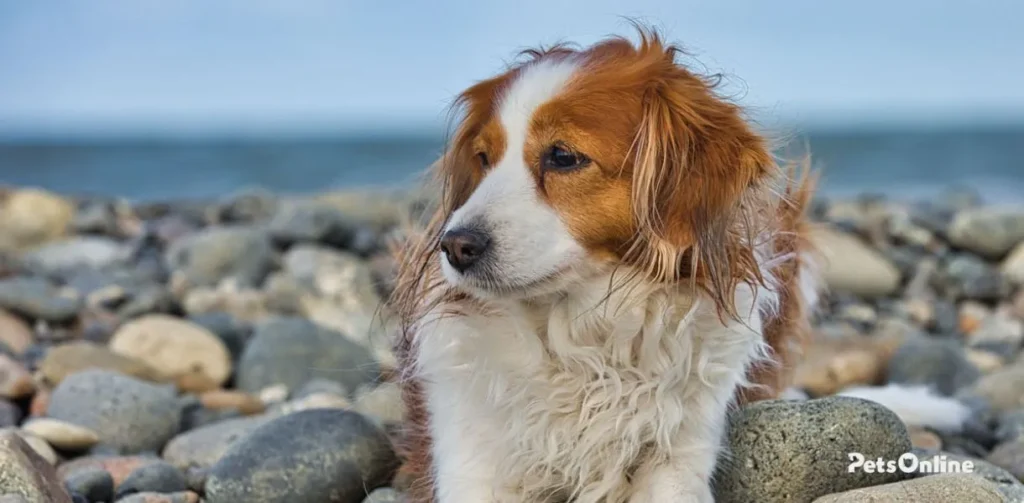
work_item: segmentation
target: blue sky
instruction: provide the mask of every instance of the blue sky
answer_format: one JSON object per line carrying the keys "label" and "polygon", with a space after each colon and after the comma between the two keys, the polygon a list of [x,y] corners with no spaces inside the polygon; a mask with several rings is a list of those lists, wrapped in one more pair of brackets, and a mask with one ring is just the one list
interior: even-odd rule
{"label": "blue sky", "polygon": [[293,1],[239,0],[0,0],[0,133],[15,134],[76,131],[229,132],[387,128],[415,129],[439,123],[452,96],[464,87],[495,72],[520,48],[563,40],[587,44],[609,34],[630,33],[624,15],[658,25],[672,39],[690,48],[708,69],[732,75],[732,89],[757,115],[788,122],[1024,120],[1024,1],[861,0],[857,1],[789,0],[576,0]]}

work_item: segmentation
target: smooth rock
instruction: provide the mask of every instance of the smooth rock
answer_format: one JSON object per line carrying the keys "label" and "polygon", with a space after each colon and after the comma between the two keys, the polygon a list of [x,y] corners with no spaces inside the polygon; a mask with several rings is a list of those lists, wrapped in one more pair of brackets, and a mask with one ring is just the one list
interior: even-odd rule
{"label": "smooth rock", "polygon": [[30,373],[24,367],[21,363],[4,354],[0,353],[0,398],[11,399],[15,400],[24,398],[33,394],[36,388],[35,384]]}
{"label": "smooth rock", "polygon": [[350,409],[352,405],[346,398],[326,392],[317,392],[280,404],[271,409],[271,413],[278,415],[290,414],[296,412],[305,410],[326,408],[333,409]]}
{"label": "smooth rock", "polygon": [[269,232],[275,241],[287,246],[297,243],[321,243],[341,248],[348,247],[356,234],[358,227],[341,211],[328,205],[306,200],[291,200],[282,202],[268,225]]}
{"label": "smooth rock", "polygon": [[1009,358],[1015,357],[1024,343],[1024,321],[1015,318],[1008,312],[1004,310],[999,310],[985,318],[968,339],[968,345],[977,348],[984,348],[996,353],[1001,354]]}
{"label": "smooth rock", "polygon": [[75,208],[72,203],[58,195],[40,189],[29,188],[11,191],[0,191],[0,251],[22,251],[43,244],[65,235],[75,214]]}
{"label": "smooth rock", "polygon": [[283,258],[283,270],[313,294],[299,292],[298,301],[300,312],[311,321],[336,330],[365,346],[370,346],[380,327],[375,319],[382,302],[377,290],[372,273],[366,261],[353,254],[335,251],[322,246],[302,245],[291,248]]}
{"label": "smooth rock", "polygon": [[867,337],[857,334],[845,334],[835,337],[816,337],[810,344],[794,373],[794,385],[806,391],[813,396],[825,396],[834,394],[848,387],[858,385],[874,385],[883,383],[888,362],[895,350],[903,344],[905,338],[902,334],[886,335],[878,337]]}
{"label": "smooth rock", "polygon": [[1024,210],[1017,208],[983,207],[960,212],[954,217],[948,232],[948,238],[952,244],[989,258],[1000,258],[1004,256],[1016,245],[1024,240]]}
{"label": "smooth rock", "polygon": [[988,374],[1004,367],[1005,361],[1003,357],[991,351],[971,348],[965,349],[965,357],[972,365],[978,369],[981,374]]}
{"label": "smooth rock", "polygon": [[0,344],[10,349],[15,355],[20,356],[34,343],[34,337],[32,329],[25,321],[4,309],[0,309]]}
{"label": "smooth rock", "polygon": [[909,339],[894,353],[889,361],[887,374],[889,383],[908,385],[926,385],[944,395],[952,395],[959,390],[974,383],[981,373],[966,358],[963,348],[957,342],[932,338],[914,337]]}
{"label": "smooth rock", "polygon": [[269,406],[281,403],[288,399],[289,395],[289,387],[283,384],[275,384],[261,389],[258,394],[261,400],[265,405]]}
{"label": "smooth rock", "polygon": [[131,377],[104,370],[89,370],[67,376],[53,391],[47,412],[50,417],[89,428],[98,433],[101,442],[124,454],[130,454],[149,451],[156,452],[179,430],[181,412],[177,404],[174,387],[154,385]]}
{"label": "smooth rock", "polygon": [[1008,442],[1020,439],[1024,434],[1024,408],[1018,408],[1003,413],[998,417],[995,435],[997,440],[1002,443]]}
{"label": "smooth rock", "polygon": [[1021,288],[1013,297],[1008,307],[1010,313],[1018,319],[1024,320],[1024,288]]}
{"label": "smooth rock", "polygon": [[1004,502],[997,485],[979,476],[970,474],[941,474],[898,482],[856,489],[815,499],[813,503],[916,502],[945,502],[1000,503]]}
{"label": "smooth rock", "polygon": [[177,240],[170,245],[167,254],[167,260],[173,269],[181,271],[190,286],[214,286],[226,278],[230,278],[242,286],[258,286],[274,265],[276,259],[273,247],[267,234],[258,229],[245,227],[211,227]]}
{"label": "smooth rock", "polygon": [[1024,285],[1024,242],[1020,242],[1002,262],[1000,267],[1000,271],[1008,280],[1017,285]]}
{"label": "smooth rock", "polygon": [[39,365],[39,371],[50,385],[58,385],[69,375],[92,369],[106,370],[152,382],[160,382],[168,380],[162,374],[142,361],[116,353],[106,347],[87,341],[73,341],[50,348]]}
{"label": "smooth rock", "polygon": [[25,441],[22,437],[13,432],[1,432],[0,437],[0,494],[14,494],[22,496],[31,502],[64,503],[72,503],[71,499],[50,463],[38,455]]}
{"label": "smooth rock", "polygon": [[48,387],[40,387],[32,398],[29,405],[29,416],[34,417],[40,417],[45,416],[49,403],[50,397],[53,391]]}
{"label": "smooth rock", "polygon": [[236,375],[236,384],[239,389],[251,392],[257,392],[268,386],[282,384],[291,389],[295,389],[311,379],[318,377],[337,381],[349,389],[355,389],[361,384],[375,381],[379,375],[378,365],[368,350],[346,338],[342,333],[319,326],[302,318],[277,318],[257,326],[253,336],[239,362]]}
{"label": "smooth rock", "polygon": [[162,453],[162,458],[183,471],[193,468],[208,468],[214,465],[236,441],[273,419],[269,416],[251,416],[226,420],[210,424],[182,433],[168,442]]}
{"label": "smooth rock", "polygon": [[244,417],[241,412],[234,408],[217,409],[205,408],[193,394],[186,397],[182,397],[182,421],[179,431],[185,432],[212,424],[235,418]]}
{"label": "smooth rock", "polygon": [[167,462],[158,462],[142,466],[131,472],[116,489],[116,498],[120,499],[132,494],[145,492],[168,493],[182,492],[187,490],[187,482],[183,473],[177,468]]}
{"label": "smooth rock", "polygon": [[294,398],[302,398],[309,395],[320,393],[327,393],[342,397],[346,397],[351,395],[350,391],[346,389],[343,385],[335,381],[321,378],[314,378],[303,384],[293,395]]}
{"label": "smooth rock", "polygon": [[811,235],[812,242],[819,248],[824,258],[822,276],[831,291],[846,292],[868,298],[885,296],[895,293],[899,285],[900,275],[896,267],[882,255],[854,236],[833,229],[819,228],[813,231]]}
{"label": "smooth rock", "polygon": [[265,405],[256,395],[244,392],[231,390],[211,390],[200,395],[199,399],[203,407],[214,410],[233,409],[244,415],[251,415],[261,413],[265,410]]}
{"label": "smooth rock", "polygon": [[264,503],[287,501],[348,502],[361,501],[368,492],[387,484],[398,468],[399,462],[388,440],[382,432],[357,413],[336,409],[313,409],[282,416],[260,427],[235,444],[211,469],[206,484],[206,502],[211,503],[233,503],[237,502]]}
{"label": "smooth rock", "polygon": [[233,362],[238,360],[252,331],[252,327],[229,314],[225,312],[208,312],[187,318],[193,323],[198,324],[216,335],[222,341],[229,351]]}
{"label": "smooth rock", "polygon": [[992,408],[994,412],[1000,413],[1024,407],[1024,364],[1015,364],[983,376],[972,386],[972,393],[983,398]]}
{"label": "smooth rock", "polygon": [[278,196],[267,190],[260,188],[247,188],[230,195],[218,203],[216,222],[241,223],[248,223],[266,221],[273,216],[279,205],[279,200]]}
{"label": "smooth rock", "polygon": [[269,317],[271,312],[268,306],[266,295],[263,291],[250,288],[240,289],[229,283],[224,283],[215,289],[206,287],[195,288],[187,292],[181,306],[189,316],[193,317],[215,312],[225,312],[242,321],[252,323],[262,321]]}
{"label": "smooth rock", "polygon": [[968,300],[960,303],[957,311],[959,331],[968,336],[977,331],[986,320],[993,315],[992,310],[980,302]]}
{"label": "smooth rock", "polygon": [[20,423],[23,415],[21,408],[7,400],[0,399],[0,428],[7,428],[15,426]]}
{"label": "smooth rock", "polygon": [[197,493],[190,491],[181,491],[183,492],[166,493],[148,492],[131,494],[122,499],[117,500],[117,503],[199,503],[201,500]]}
{"label": "smooth rock", "polygon": [[31,270],[43,274],[59,274],[77,268],[101,268],[109,266],[127,257],[126,252],[118,242],[107,238],[92,236],[76,236],[46,244],[23,255],[22,259],[24,264]]}
{"label": "smooth rock", "polygon": [[906,428],[897,416],[885,407],[869,401],[845,397],[830,397],[800,402],[778,400],[758,402],[740,409],[730,417],[727,446],[731,455],[721,462],[715,481],[716,500],[720,503],[763,501],[810,501],[829,494],[899,481],[906,477],[901,473],[848,473],[851,461],[847,453],[862,453],[866,460],[895,459],[912,448]]}
{"label": "smooth rock", "polygon": [[[1006,470],[982,459],[958,455],[947,452],[929,453],[923,453],[916,449],[912,453],[917,455],[919,461],[931,460],[934,467],[944,461],[948,472],[953,472],[953,464],[958,464],[961,469],[965,467],[965,462],[970,461],[973,465],[970,473],[984,478],[998,485],[1021,485],[1020,481]],[[925,470],[923,465],[919,464],[918,471],[918,476],[934,475]]]}
{"label": "smooth rock", "polygon": [[13,429],[3,430],[10,431],[15,433],[30,446],[35,453],[52,465],[55,465],[59,460],[59,456],[51,445],[44,440],[30,433],[24,431]]}
{"label": "smooth rock", "polygon": [[940,437],[932,431],[918,427],[908,427],[908,432],[911,443],[914,448],[921,449],[932,452],[938,452],[942,447],[942,441]]}
{"label": "smooth rock", "polygon": [[62,450],[77,451],[88,449],[100,442],[99,435],[93,430],[64,421],[51,418],[33,418],[21,425],[21,429],[47,441],[52,446]]}
{"label": "smooth rock", "polygon": [[143,466],[161,462],[160,458],[150,455],[117,456],[105,455],[93,455],[74,459],[60,465],[57,471],[59,476],[65,480],[83,472],[101,470],[110,474],[113,480],[116,489],[131,473]]}
{"label": "smooth rock", "polygon": [[986,461],[1006,470],[1019,480],[1024,481],[1024,439],[1019,439],[998,445],[989,454],[986,458]]}
{"label": "smooth rock", "polygon": [[940,288],[949,297],[959,299],[970,299],[985,302],[994,302],[1000,300],[1010,293],[1011,289],[1009,284],[996,269],[975,256],[966,254],[959,254],[947,261],[938,278]]}
{"label": "smooth rock", "polygon": [[43,279],[24,277],[15,277],[6,279],[0,279],[0,307],[29,318],[61,323],[69,321],[76,317],[83,301],[80,296],[73,292],[56,288]]}
{"label": "smooth rock", "polygon": [[191,374],[197,374],[211,383],[209,389],[217,388],[226,382],[232,371],[232,364],[229,350],[216,335],[201,326],[186,320],[160,314],[154,314],[133,320],[121,326],[114,335],[109,345],[112,351],[144,362],[162,374],[176,379]]}
{"label": "smooth rock", "polygon": [[114,480],[110,473],[103,469],[85,469],[75,472],[64,478],[65,487],[71,492],[83,495],[89,502],[107,502],[114,501]]}
{"label": "smooth rock", "polygon": [[422,197],[420,194],[398,192],[389,190],[381,191],[358,189],[345,189],[321,194],[315,197],[315,201],[328,205],[339,210],[361,227],[367,227],[379,232],[383,232],[406,221],[411,207],[416,205]]}

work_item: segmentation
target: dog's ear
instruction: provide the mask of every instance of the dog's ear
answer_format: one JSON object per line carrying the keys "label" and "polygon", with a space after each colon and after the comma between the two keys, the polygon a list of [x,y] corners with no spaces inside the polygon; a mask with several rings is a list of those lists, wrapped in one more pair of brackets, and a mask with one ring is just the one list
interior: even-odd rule
{"label": "dog's ear", "polygon": [[731,294],[737,282],[761,279],[753,252],[753,222],[745,222],[754,210],[746,199],[752,188],[776,168],[764,139],[750,129],[739,107],[717,96],[712,82],[694,74],[676,62],[677,48],[663,46],[656,37],[646,36],[639,50],[657,52],[660,59],[645,91],[642,117],[633,153],[633,205],[638,227],[648,256],[645,262],[651,274],[662,279],[690,275],[710,291],[723,308],[729,312]]}

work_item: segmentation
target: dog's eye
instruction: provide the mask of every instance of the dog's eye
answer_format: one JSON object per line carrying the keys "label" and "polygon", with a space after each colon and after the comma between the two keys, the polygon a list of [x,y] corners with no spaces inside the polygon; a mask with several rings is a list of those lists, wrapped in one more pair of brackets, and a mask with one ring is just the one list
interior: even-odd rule
{"label": "dog's eye", "polygon": [[490,165],[489,160],[486,153],[482,152],[481,152],[477,154],[477,157],[480,163],[481,168],[487,169]]}
{"label": "dog's eye", "polygon": [[550,148],[544,155],[542,159],[543,167],[550,170],[559,170],[564,171],[580,167],[588,163],[589,159],[581,154],[569,150],[561,146],[556,145]]}

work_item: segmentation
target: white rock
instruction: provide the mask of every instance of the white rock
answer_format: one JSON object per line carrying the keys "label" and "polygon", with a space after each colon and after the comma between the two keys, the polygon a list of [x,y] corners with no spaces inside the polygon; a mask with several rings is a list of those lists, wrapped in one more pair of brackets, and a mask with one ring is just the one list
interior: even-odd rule
{"label": "white rock", "polygon": [[852,293],[864,297],[878,297],[890,295],[896,292],[899,286],[900,276],[898,269],[885,257],[854,236],[834,229],[821,227],[811,231],[811,240],[823,254],[822,275],[828,287],[832,291]]}

